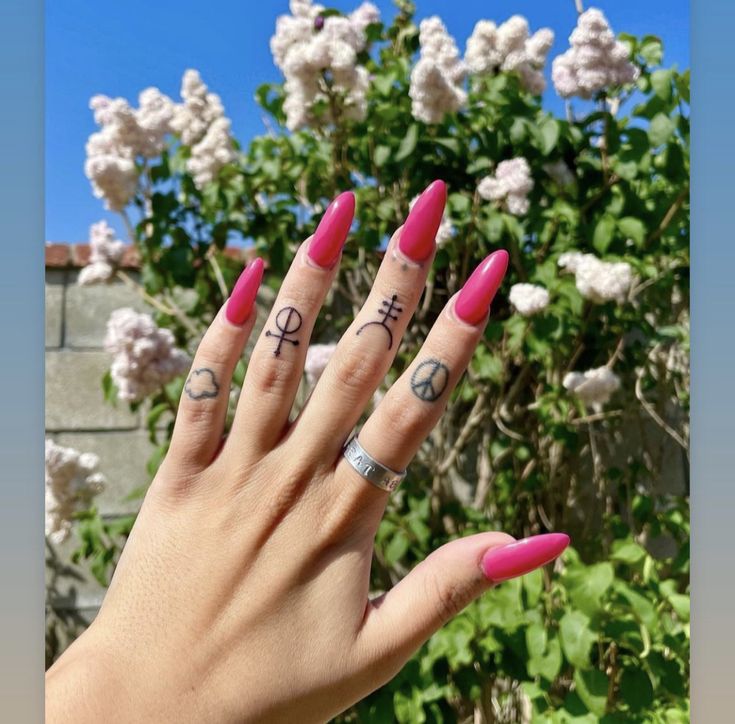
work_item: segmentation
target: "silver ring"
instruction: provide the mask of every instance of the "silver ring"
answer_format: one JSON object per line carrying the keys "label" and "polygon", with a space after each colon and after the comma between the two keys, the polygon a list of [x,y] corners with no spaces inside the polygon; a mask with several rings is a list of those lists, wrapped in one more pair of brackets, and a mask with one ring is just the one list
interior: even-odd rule
{"label": "silver ring", "polygon": [[407,471],[397,472],[383,465],[369,454],[359,443],[357,436],[353,436],[343,449],[343,456],[352,467],[364,478],[377,487],[387,492],[391,492],[395,490],[406,475]]}

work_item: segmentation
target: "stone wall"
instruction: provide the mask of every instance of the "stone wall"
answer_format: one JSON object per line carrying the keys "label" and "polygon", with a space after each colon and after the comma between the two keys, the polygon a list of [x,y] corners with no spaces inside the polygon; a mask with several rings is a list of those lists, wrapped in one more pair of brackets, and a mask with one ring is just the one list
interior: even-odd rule
{"label": "stone wall", "polygon": [[[150,311],[135,290],[121,282],[83,287],[77,284],[79,269],[88,262],[88,249],[86,245],[51,244],[46,246],[45,323],[46,394],[45,422],[46,434],[57,443],[100,456],[100,470],[107,479],[106,489],[95,499],[100,513],[108,519],[137,511],[141,501],[127,499],[131,492],[149,482],[145,467],[152,449],[144,426],[143,412],[132,413],[124,403],[113,406],[103,400],[101,378],[110,366],[111,356],[102,349],[107,320],[114,309],[127,306],[140,311]],[[79,541],[73,534],[60,546],[47,546],[47,570],[48,602],[70,628],[82,627],[94,617],[105,591],[93,578],[85,565],[74,565],[69,557]],[[123,265],[127,274],[136,279],[137,261],[132,249],[126,254]],[[241,256],[241,249],[227,249],[229,256]]]}

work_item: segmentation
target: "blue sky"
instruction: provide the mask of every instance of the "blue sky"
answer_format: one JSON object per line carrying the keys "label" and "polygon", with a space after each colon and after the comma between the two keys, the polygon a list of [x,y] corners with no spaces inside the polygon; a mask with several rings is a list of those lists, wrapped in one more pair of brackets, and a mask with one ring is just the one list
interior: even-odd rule
{"label": "blue sky", "polygon": [[[105,212],[100,201],[93,197],[83,170],[85,140],[96,128],[87,102],[96,93],[125,97],[136,103],[139,91],[153,84],[177,100],[182,72],[189,67],[197,68],[210,88],[221,96],[236,136],[242,143],[265,130],[252,94],[260,83],[282,79],[271,58],[268,44],[277,15],[288,11],[288,0],[257,2],[214,0],[205,3],[189,0],[145,2],[138,0],[115,3],[86,0],[46,0],[46,81],[46,163],[45,176],[46,240],[74,242],[87,240],[89,224],[106,217],[120,230],[115,218]],[[440,15],[462,49],[477,19],[486,18],[500,22],[517,13],[528,17],[532,30],[550,26],[557,36],[550,58],[564,51],[576,17],[574,0],[417,0],[417,20],[435,14]],[[665,63],[689,67],[689,0],[609,0],[598,5],[605,12],[615,32],[659,35],[665,43]],[[356,8],[361,0],[336,0],[322,3],[346,11]],[[385,18],[391,18],[396,10],[390,0],[374,0]],[[561,111],[561,103],[551,88],[544,99],[548,108]]]}

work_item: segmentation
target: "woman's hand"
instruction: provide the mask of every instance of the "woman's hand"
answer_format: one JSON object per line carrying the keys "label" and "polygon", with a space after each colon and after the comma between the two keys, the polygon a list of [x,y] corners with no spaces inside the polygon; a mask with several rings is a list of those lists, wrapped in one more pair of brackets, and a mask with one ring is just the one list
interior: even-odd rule
{"label": "woman's hand", "polygon": [[[355,197],[345,192],[329,207],[315,235],[301,245],[252,354],[232,429],[222,443],[231,376],[255,321],[254,302],[262,274],[262,261],[251,262],[201,342],[182,396],[170,450],[150,488],[97,619],[48,672],[47,722],[315,722],[328,720],[393,677],[422,642],[492,584],[526,572],[555,558],[567,546],[567,536],[553,534],[515,542],[508,534],[488,532],[452,542],[436,551],[387,594],[369,600],[369,577],[374,539],[389,494],[366,479],[342,455],[343,446],[388,370],[422,292],[435,249],[434,238],[447,198],[444,183],[438,180],[426,190],[388,246],[370,296],[345,335],[296,421],[289,421],[313,325],[337,271],[337,263],[353,217]],[[393,471],[403,471],[439,418],[484,330],[490,303],[505,273],[507,254],[501,250],[488,257],[444,309],[411,366],[390,389],[359,432],[359,442],[372,457]]]}

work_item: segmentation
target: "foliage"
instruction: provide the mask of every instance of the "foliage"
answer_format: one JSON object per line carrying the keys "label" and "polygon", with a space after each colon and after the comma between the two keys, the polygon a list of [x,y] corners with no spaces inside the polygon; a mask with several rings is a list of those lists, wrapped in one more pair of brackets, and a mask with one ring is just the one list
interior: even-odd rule
{"label": "foliage", "polygon": [[[412,118],[408,79],[419,40],[411,3],[401,0],[393,23],[367,29],[374,46],[360,56],[371,76],[366,119],[356,122],[340,116],[340,96],[323,78],[330,108],[317,108],[314,128],[286,132],[282,84],[261,85],[255,98],[269,117],[267,134],[257,137],[201,192],[184,169],[191,149],[176,140],[142,170],[145,181],[126,215],[142,259],[144,293],[158,301],[157,322],[172,329],[190,352],[234,281],[241,266],[222,253],[229,240],[249,239],[269,263],[267,284],[277,287],[299,243],[313,231],[330,198],[346,188],[355,188],[358,212],[333,295],[315,330],[314,342],[330,342],[345,329],[369,289],[386,238],[402,223],[412,199],[436,177],[449,183],[448,213],[455,233],[438,251],[423,300],[399,352],[391,380],[408,365],[439,311],[478,261],[495,248],[509,248],[512,265],[483,340],[442,421],[420,453],[403,488],[393,496],[377,536],[372,588],[384,591],[443,541],[483,530],[502,529],[518,537],[550,530],[569,531],[574,545],[555,568],[506,583],[489,592],[431,639],[395,680],[340,717],[341,721],[383,722],[516,721],[688,721],[688,499],[660,481],[670,458],[686,466],[688,394],[688,284],[689,72],[661,66],[664,51],[658,38],[623,36],[641,73],[635,89],[610,89],[561,119],[548,112],[508,71],[472,80],[467,108],[432,126]],[[561,274],[556,261],[567,250],[630,263],[638,278],[625,303],[593,304],[580,295],[572,276]],[[516,217],[479,198],[477,185],[502,159],[526,157],[535,182],[528,214]],[[604,410],[589,411],[561,385],[566,372],[614,364],[623,385]],[[106,580],[131,521],[111,525],[91,513],[83,523],[83,556],[93,559],[99,579]],[[182,380],[175,380],[145,403],[150,433],[158,448],[148,467],[152,477],[165,453]],[[541,285],[551,293],[551,304],[535,317],[522,317],[507,304],[509,286],[517,281]],[[563,185],[547,171],[556,161],[565,163],[575,178]],[[242,362],[235,378],[239,386],[246,368]],[[647,552],[667,544],[666,555]],[[108,378],[105,394],[115,397]]]}

